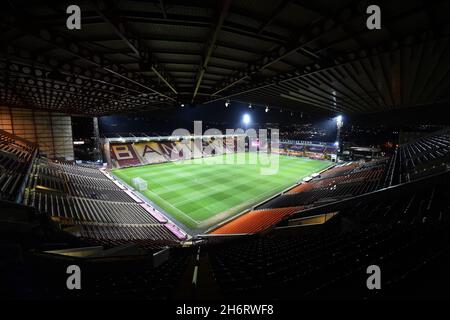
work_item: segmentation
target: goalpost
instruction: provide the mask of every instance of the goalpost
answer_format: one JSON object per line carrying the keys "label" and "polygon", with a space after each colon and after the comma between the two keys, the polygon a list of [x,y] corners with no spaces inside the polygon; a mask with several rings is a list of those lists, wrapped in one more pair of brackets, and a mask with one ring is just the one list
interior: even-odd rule
{"label": "goalpost", "polygon": [[147,181],[146,181],[139,177],[137,177],[132,179],[132,186],[138,191],[143,191],[147,189]]}

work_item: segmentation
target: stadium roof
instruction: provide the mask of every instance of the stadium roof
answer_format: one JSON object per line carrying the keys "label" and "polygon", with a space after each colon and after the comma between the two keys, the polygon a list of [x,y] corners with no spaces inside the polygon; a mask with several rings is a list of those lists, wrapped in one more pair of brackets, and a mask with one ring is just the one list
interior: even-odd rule
{"label": "stadium roof", "polygon": [[366,25],[368,1],[336,0],[287,0],[265,1],[258,0],[184,1],[180,0],[130,1],[81,1],[76,2],[81,8],[81,30],[66,29],[67,6],[74,3],[65,1],[2,1],[0,13],[0,104],[53,110],[75,114],[101,115],[133,111],[163,109],[191,103],[204,104],[227,99],[301,111],[331,113],[368,113],[450,101],[449,1],[401,0],[376,2],[381,8],[382,30],[368,30]]}

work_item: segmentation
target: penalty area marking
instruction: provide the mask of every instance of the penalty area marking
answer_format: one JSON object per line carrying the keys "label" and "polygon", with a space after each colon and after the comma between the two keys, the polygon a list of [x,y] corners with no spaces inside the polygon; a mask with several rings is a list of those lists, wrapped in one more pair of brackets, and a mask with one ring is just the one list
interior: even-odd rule
{"label": "penalty area marking", "polygon": [[[185,216],[192,221],[197,225],[201,223],[200,222],[194,219],[179,209],[175,207],[171,204],[162,198],[157,194],[151,191],[147,188],[146,190],[141,192],[137,191],[138,193],[143,194],[144,198],[145,196],[146,195],[142,193],[147,192],[148,192],[152,195],[153,195],[160,200],[165,204],[166,204],[173,209],[178,213],[183,215],[184,216]],[[119,175],[116,175],[119,179],[120,180],[122,181]],[[163,188],[168,189],[166,186],[162,186]],[[150,198],[149,200],[151,200]]]}

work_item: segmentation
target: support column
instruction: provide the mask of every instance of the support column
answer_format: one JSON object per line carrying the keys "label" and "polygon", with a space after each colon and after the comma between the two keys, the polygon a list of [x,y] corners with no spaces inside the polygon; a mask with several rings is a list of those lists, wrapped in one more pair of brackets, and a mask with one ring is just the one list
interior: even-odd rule
{"label": "support column", "polygon": [[93,156],[95,161],[99,160],[103,163],[104,162],[102,152],[101,145],[101,141],[99,132],[98,119],[97,117],[93,117],[93,133],[94,149]]}

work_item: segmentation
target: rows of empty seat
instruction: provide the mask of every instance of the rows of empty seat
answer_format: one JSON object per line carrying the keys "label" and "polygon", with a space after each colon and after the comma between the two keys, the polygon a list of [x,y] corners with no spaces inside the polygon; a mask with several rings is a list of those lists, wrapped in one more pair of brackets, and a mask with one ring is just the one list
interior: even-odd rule
{"label": "rows of empty seat", "polygon": [[80,224],[80,233],[81,237],[86,238],[100,240],[104,239],[115,240],[159,240],[164,241],[164,239],[174,239],[173,236],[167,228],[160,224],[148,225],[109,225],[87,224]]}
{"label": "rows of empty seat", "polygon": [[48,170],[61,171],[67,174],[79,175],[85,177],[89,177],[101,179],[105,179],[104,175],[96,168],[94,168],[91,166],[84,166],[72,164],[65,162],[46,162],[46,169]]}
{"label": "rows of empty seat", "polygon": [[338,171],[340,174],[334,172],[330,175],[323,174],[320,178],[302,184],[292,189],[286,193],[269,201],[259,208],[279,208],[299,205],[306,206],[321,204],[338,200],[370,192],[376,190],[380,187],[380,179],[383,177],[385,168],[385,161],[378,161],[371,164],[365,164],[347,169]]}
{"label": "rows of empty seat", "polygon": [[285,218],[300,210],[300,207],[290,207],[286,208],[268,209],[253,210],[239,217],[212,231],[211,234],[239,234],[254,233],[259,232],[266,229],[280,221]]}
{"label": "rows of empty seat", "polygon": [[[295,297],[335,297],[339,295],[360,298],[372,294],[366,287],[366,267],[372,264],[381,265],[383,274],[383,289],[377,294],[390,293],[389,286],[399,288],[398,284],[405,280],[405,275],[410,275],[412,283],[417,280],[410,274],[420,274],[417,269],[427,267],[424,262],[449,253],[450,247],[449,229],[450,193],[447,185],[435,185],[424,192],[421,188],[412,192],[397,193],[394,200],[382,194],[370,200],[360,201],[356,199],[341,208],[332,227],[312,233],[301,233],[302,229],[277,229],[275,233],[256,236],[251,239],[238,239],[232,242],[211,243],[208,249],[215,278],[227,297],[240,298],[245,297],[287,299]],[[336,222],[345,218],[345,224]]]}
{"label": "rows of empty seat", "polygon": [[287,207],[295,205],[300,205],[305,206],[320,203],[328,202],[369,192],[377,189],[379,185],[379,180],[382,176],[384,171],[384,162],[377,162],[376,165],[369,166],[365,164],[358,167],[338,171],[339,175],[335,172],[329,176],[326,172],[319,177],[307,183],[304,183],[292,189],[286,193],[262,205],[260,208],[274,208]]}
{"label": "rows of empty seat", "polygon": [[341,253],[341,257],[352,248],[368,247],[370,243],[386,238],[386,234],[372,231],[350,234],[329,233],[316,236],[284,236],[276,238],[260,238],[246,242],[220,245],[210,248],[210,256],[216,279],[225,292],[226,296],[241,298],[245,296],[260,297],[280,297],[287,298],[296,290],[298,295],[304,294],[313,288],[313,285],[319,281],[319,274],[332,266],[328,263],[336,264],[338,259],[335,255]]}
{"label": "rows of empty seat", "polygon": [[40,184],[54,188],[64,188],[63,184],[73,184],[77,186],[86,186],[102,190],[118,190],[119,188],[111,181],[106,177],[97,169],[86,168],[82,167],[78,168],[74,165],[70,165],[58,163],[54,163],[46,159],[40,159],[34,163],[32,172],[31,173],[31,179],[37,179],[36,184]]}
{"label": "rows of empty seat", "polygon": [[[35,255],[26,267],[14,272],[19,275],[24,279],[32,279],[32,281],[25,281],[20,290],[11,290],[9,298],[36,299],[68,299],[85,301],[90,300],[121,299],[137,299],[164,300],[172,298],[177,287],[187,267],[189,255],[182,250],[173,249],[174,251],[167,260],[157,266],[153,265],[151,255],[130,257],[121,259],[121,257],[104,259],[92,259],[85,261],[81,259],[74,261],[69,258],[65,260],[47,255]],[[60,286],[65,283],[66,272],[59,272],[66,269],[68,264],[77,264],[82,271],[82,290],[67,290],[66,286]]]}
{"label": "rows of empty seat", "polygon": [[44,161],[40,160],[35,163],[32,168],[28,185],[28,189],[50,189],[53,191],[59,191],[72,196],[109,201],[132,202],[134,200],[125,193],[116,185],[103,175],[96,177],[88,176],[84,177],[79,174],[71,174],[61,170],[49,170],[47,167],[48,161]]}
{"label": "rows of empty seat", "polygon": [[119,202],[97,200],[84,198],[72,197],[50,192],[41,192],[35,191],[33,200],[30,204],[41,212],[45,212],[54,217],[60,217],[69,219],[69,221],[94,222],[118,224],[122,223],[127,224],[141,224],[158,223],[158,221],[141,206],[137,203]]}
{"label": "rows of empty seat", "polygon": [[398,179],[400,183],[417,179],[430,174],[445,170],[447,165],[450,163],[450,133],[448,129],[418,139],[409,143],[399,146],[396,156],[397,173],[399,175]]}
{"label": "rows of empty seat", "polygon": [[16,201],[20,195],[21,188],[26,178],[28,170],[32,160],[36,156],[37,147],[36,145],[0,129],[0,199],[12,201]]}
{"label": "rows of empty seat", "polygon": [[335,167],[330,172],[326,171],[318,177],[307,183],[304,183],[292,189],[286,193],[272,199],[253,210],[239,217],[212,231],[212,234],[251,233],[264,230],[290,216],[294,207],[297,212],[302,208],[314,206],[336,201],[377,190],[381,186],[380,181],[384,174],[387,159],[383,159],[367,163],[352,163]]}
{"label": "rows of empty seat", "polygon": [[54,162],[41,158],[34,161],[24,198],[24,204],[34,207],[40,212],[47,214],[64,226],[76,225],[80,228],[82,237],[96,243],[101,243],[109,246],[115,243],[147,239],[155,246],[162,245],[167,241],[174,244],[178,239],[168,228],[157,219],[142,205],[138,203],[99,170],[93,167],[79,166],[67,163]]}
{"label": "rows of empty seat", "polygon": [[359,166],[359,162],[348,162],[341,164],[337,165],[330,169],[325,171],[326,172],[321,173],[321,178],[331,178],[335,176],[345,175],[345,174],[349,173],[355,168]]}
{"label": "rows of empty seat", "polygon": [[124,167],[166,162],[183,159],[189,159],[195,157],[201,157],[236,152],[238,145],[234,137],[229,137],[224,139],[220,138],[211,139],[207,138],[195,141],[191,140],[189,144],[184,141],[167,140],[163,141],[157,140],[148,142],[126,143],[113,143],[110,147],[110,154],[113,167]]}

